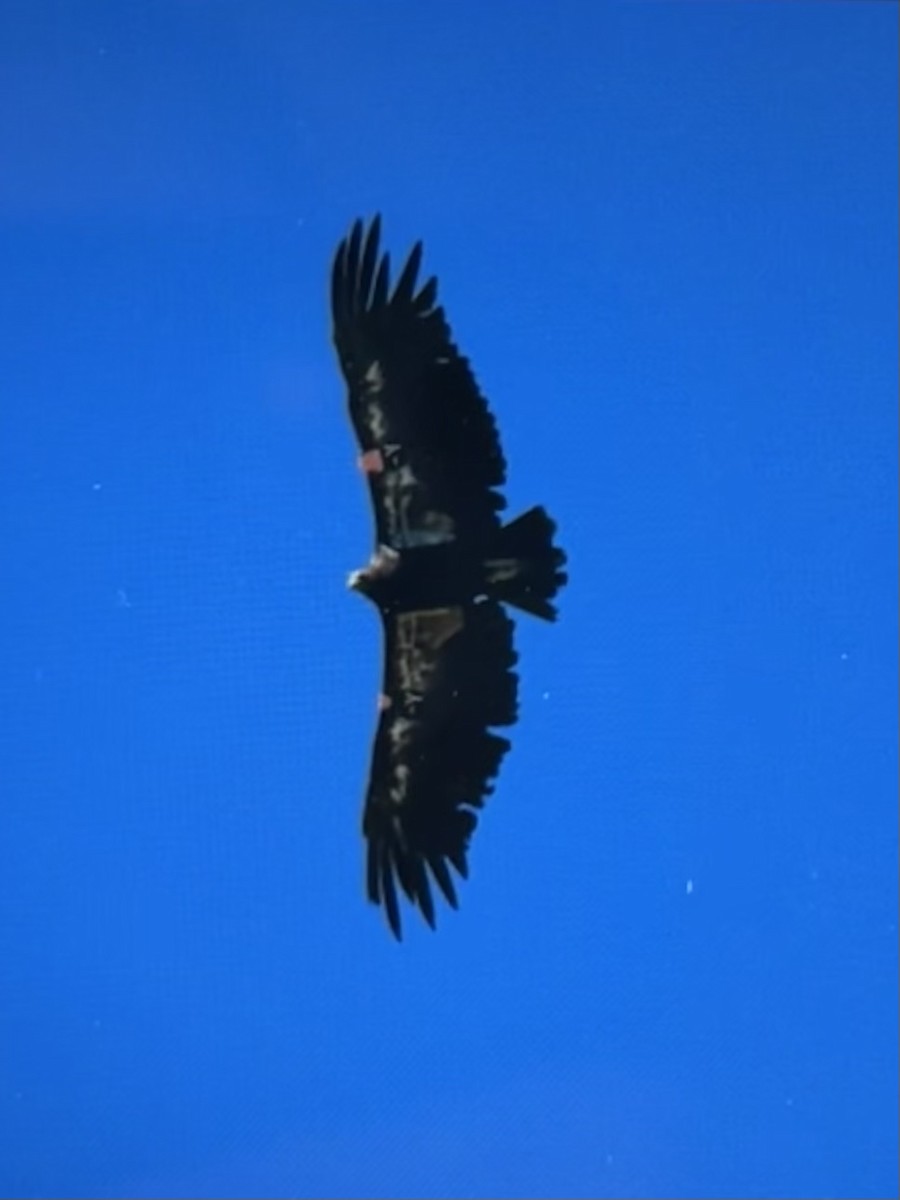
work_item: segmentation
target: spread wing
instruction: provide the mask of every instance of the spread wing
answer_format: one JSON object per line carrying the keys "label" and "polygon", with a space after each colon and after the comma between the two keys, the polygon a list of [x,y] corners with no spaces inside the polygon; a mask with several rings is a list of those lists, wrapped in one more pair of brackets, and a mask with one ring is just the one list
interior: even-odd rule
{"label": "spread wing", "polygon": [[377,216],[365,232],[359,220],[336,252],[332,275],[333,338],[349,393],[349,412],[361,451],[360,464],[368,476],[375,513],[377,541],[398,548],[437,543],[458,537],[486,544],[499,524],[497,514],[506,504],[497,490],[505,481],[505,465],[495,423],[467,362],[454,344],[442,308],[436,305],[437,281],[433,277],[416,290],[423,248],[417,242],[391,292],[388,254],[379,257],[380,220]]}
{"label": "spread wing", "polygon": [[367,848],[367,890],[370,901],[383,906],[392,931],[399,940],[401,928],[397,886],[434,928],[433,882],[454,909],[458,903],[449,866],[465,879],[467,872],[467,847],[477,822],[476,812],[493,789],[493,780],[510,743],[488,727],[511,725],[517,716],[517,677],[512,669],[517,657],[512,644],[512,623],[498,604],[487,601],[460,606],[384,616],[385,636],[384,684],[363,822]]}

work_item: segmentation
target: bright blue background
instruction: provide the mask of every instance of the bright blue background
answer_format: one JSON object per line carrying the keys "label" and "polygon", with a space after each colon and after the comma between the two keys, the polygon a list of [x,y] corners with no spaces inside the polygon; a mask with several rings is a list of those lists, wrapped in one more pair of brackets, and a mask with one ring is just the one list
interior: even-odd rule
{"label": "bright blue background", "polygon": [[[896,5],[881,3],[294,3],[6,2],[0,30],[2,662],[0,889],[0,1193],[27,1196],[877,1197],[896,1193],[896,759]],[[457,337],[497,412],[509,461],[511,510],[542,500],[558,518],[572,573],[558,627],[520,620],[522,722],[472,849],[472,878],[433,936],[411,915],[400,947],[363,899],[359,817],[381,663],[375,613],[344,589],[344,573],[368,557],[372,527],[329,341],[325,280],[333,248],[353,217],[379,210],[396,260],[421,235]]]}

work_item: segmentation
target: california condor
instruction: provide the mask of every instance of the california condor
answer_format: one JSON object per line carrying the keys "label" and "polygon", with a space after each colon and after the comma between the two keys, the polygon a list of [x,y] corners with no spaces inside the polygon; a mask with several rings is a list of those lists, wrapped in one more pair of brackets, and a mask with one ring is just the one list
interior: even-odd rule
{"label": "california condor", "polygon": [[377,605],[384,629],[384,667],[371,769],[363,816],[369,900],[382,906],[395,937],[402,935],[397,885],[433,929],[435,918],[432,882],[454,909],[458,903],[450,866],[465,879],[469,841],[510,742],[491,728],[512,725],[517,717],[516,655],[506,603],[551,622],[557,617],[552,599],[566,580],[564,553],[553,545],[554,523],[539,506],[503,525],[505,463],[494,421],[467,361],[454,345],[433,277],[417,285],[423,245],[416,243],[392,291],[388,254],[379,255],[380,218],[366,228],[357,220],[334,257],[331,291],[334,343],[348,390],[349,413],[360,449],[359,464],[369,484],[375,516],[375,550],[368,565],[350,575],[347,584]]}

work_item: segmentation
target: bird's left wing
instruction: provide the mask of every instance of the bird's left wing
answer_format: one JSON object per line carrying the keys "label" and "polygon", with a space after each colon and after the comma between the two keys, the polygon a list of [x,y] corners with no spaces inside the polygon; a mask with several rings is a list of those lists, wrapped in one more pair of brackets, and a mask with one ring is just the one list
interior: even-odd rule
{"label": "bird's left wing", "polygon": [[417,280],[422,254],[421,242],[414,247],[392,290],[388,254],[379,257],[380,222],[377,216],[366,232],[359,220],[339,246],[333,264],[331,294],[334,342],[349,391],[349,411],[360,448],[360,463],[368,478],[375,514],[377,540],[398,549],[465,538],[470,544],[487,544],[500,525],[497,514],[506,504],[498,490],[505,480],[505,464],[495,423],[467,362],[454,344],[442,308],[437,305],[437,280],[432,277],[419,287]]}
{"label": "bird's left wing", "polygon": [[456,894],[449,866],[466,878],[468,844],[477,822],[476,812],[489,794],[509,742],[489,728],[513,724],[517,713],[517,684],[511,622],[499,604],[487,602],[385,616],[385,654],[384,681],[363,822],[367,848],[367,890],[370,901],[383,906],[392,931],[399,939],[401,927],[397,885],[433,928],[434,922],[433,881],[451,906],[456,907]]}

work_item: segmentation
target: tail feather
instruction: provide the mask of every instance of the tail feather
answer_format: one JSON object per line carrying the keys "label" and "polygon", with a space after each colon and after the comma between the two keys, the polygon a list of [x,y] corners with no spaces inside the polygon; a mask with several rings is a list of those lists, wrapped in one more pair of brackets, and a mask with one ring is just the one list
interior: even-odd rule
{"label": "tail feather", "polygon": [[490,596],[549,621],[556,620],[557,611],[551,600],[568,579],[563,567],[566,561],[566,554],[552,543],[556,526],[543,507],[535,506],[501,528],[495,547],[485,563],[485,577]]}

